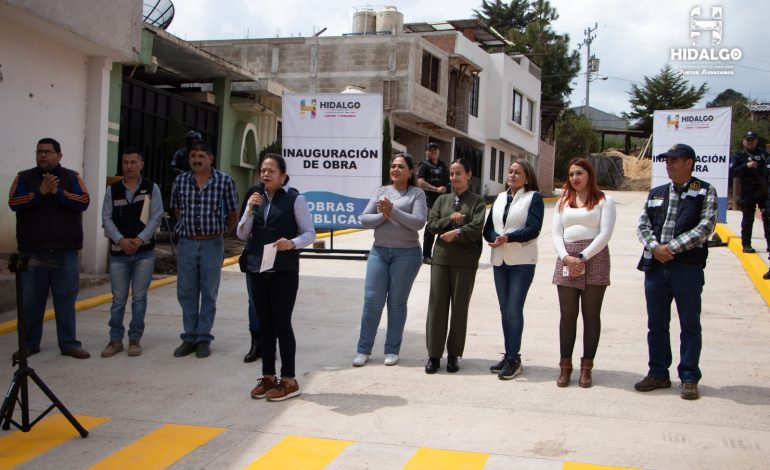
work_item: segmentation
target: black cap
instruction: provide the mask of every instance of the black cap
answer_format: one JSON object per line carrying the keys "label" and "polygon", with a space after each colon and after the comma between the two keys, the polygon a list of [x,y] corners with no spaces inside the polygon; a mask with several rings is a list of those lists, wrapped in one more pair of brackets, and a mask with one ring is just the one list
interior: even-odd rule
{"label": "black cap", "polygon": [[193,139],[202,140],[202,134],[198,132],[193,130],[189,130],[185,135],[186,139]]}
{"label": "black cap", "polygon": [[674,144],[668,151],[658,156],[663,158],[672,157],[679,157],[688,158],[694,160],[696,159],[696,155],[692,147],[688,145],[684,144]]}
{"label": "black cap", "polygon": [[759,138],[758,137],[758,136],[754,131],[750,130],[744,134],[743,139],[747,140],[751,140]]}
{"label": "black cap", "polygon": [[426,150],[435,149],[433,148],[438,149],[439,147],[439,145],[437,143],[433,142],[429,142],[426,146]]}

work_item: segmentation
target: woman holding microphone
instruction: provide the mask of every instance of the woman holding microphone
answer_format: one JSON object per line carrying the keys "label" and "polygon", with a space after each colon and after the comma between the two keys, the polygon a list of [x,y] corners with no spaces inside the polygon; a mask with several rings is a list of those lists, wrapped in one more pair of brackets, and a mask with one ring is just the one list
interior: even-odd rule
{"label": "woman holding microphone", "polygon": [[[262,377],[251,392],[252,398],[258,399],[265,398],[269,401],[280,401],[300,395],[299,387],[295,377],[295,359],[296,343],[291,321],[299,283],[299,254],[297,250],[313,243],[315,235],[311,217],[306,200],[297,190],[288,186],[289,177],[286,173],[286,163],[283,157],[277,154],[266,154],[259,168],[264,191],[255,191],[248,200],[247,207],[237,227],[237,234],[240,239],[249,241],[246,253],[248,274],[251,279],[251,291],[260,326],[260,345],[262,356]],[[264,247],[270,243],[277,251],[273,265],[262,269]],[[281,366],[281,379],[276,379],[276,340],[280,348]]]}

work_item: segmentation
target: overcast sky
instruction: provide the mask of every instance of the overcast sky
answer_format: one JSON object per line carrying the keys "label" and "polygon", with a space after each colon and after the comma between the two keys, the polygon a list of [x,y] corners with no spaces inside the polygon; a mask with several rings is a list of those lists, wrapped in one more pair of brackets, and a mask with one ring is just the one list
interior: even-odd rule
{"label": "overcast sky", "polygon": [[[654,77],[667,62],[681,70],[682,62],[669,62],[670,49],[690,47],[690,12],[695,7],[702,7],[701,20],[712,20],[712,6],[723,6],[722,41],[715,49],[740,49],[743,57],[733,63],[734,76],[689,76],[688,81],[697,86],[706,82],[710,90],[701,105],[729,87],[761,102],[770,102],[770,56],[767,38],[767,21],[770,17],[770,0],[759,0],[751,3],[735,0],[707,3],[673,0],[551,0],[560,17],[553,26],[558,33],[568,33],[573,50],[583,40],[585,28],[598,26],[590,51],[601,60],[599,74],[609,79],[591,82],[590,105],[608,112],[618,113],[629,110],[628,91],[632,84],[641,82],[644,76]],[[308,36],[325,27],[324,36],[338,36],[350,31],[351,20],[356,10],[368,5],[354,0],[283,0],[272,2],[256,0],[173,0],[176,12],[169,32],[187,40]],[[446,20],[471,18],[482,2],[473,0],[394,0],[385,4],[395,6],[403,13],[405,22],[438,22]],[[574,91],[570,98],[571,106],[582,106],[585,101],[585,74],[574,81]],[[705,31],[696,49],[710,49],[711,33]],[[585,73],[585,46],[580,49],[582,68]],[[377,11],[384,5],[368,4]]]}

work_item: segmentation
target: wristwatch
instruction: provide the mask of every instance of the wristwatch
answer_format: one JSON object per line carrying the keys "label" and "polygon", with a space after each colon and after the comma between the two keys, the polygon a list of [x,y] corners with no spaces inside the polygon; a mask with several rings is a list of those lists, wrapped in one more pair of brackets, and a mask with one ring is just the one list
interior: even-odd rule
{"label": "wristwatch", "polygon": [[579,253],[578,255],[578,259],[582,261],[586,261],[586,259],[583,253]]}

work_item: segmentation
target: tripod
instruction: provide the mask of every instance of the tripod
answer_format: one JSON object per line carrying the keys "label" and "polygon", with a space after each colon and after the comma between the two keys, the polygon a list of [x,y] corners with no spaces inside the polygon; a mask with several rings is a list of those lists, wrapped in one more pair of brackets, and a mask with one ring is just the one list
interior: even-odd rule
{"label": "tripod", "polygon": [[[28,352],[26,342],[27,337],[26,324],[23,307],[23,293],[22,274],[32,261],[33,265],[51,265],[39,260],[31,260],[29,256],[21,253],[16,253],[10,256],[9,265],[10,271],[15,273],[18,321],[17,326],[19,346],[18,359],[14,358],[12,366],[19,366],[15,372],[10,386],[0,409],[0,427],[4,430],[8,430],[12,424],[23,432],[27,432],[53,409],[57,408],[68,420],[84,439],[89,433],[76,419],[29,365],[27,359]],[[49,399],[52,403],[42,414],[32,421],[30,421],[28,377],[30,378]],[[21,424],[13,420],[14,407],[17,403],[21,412]]]}

